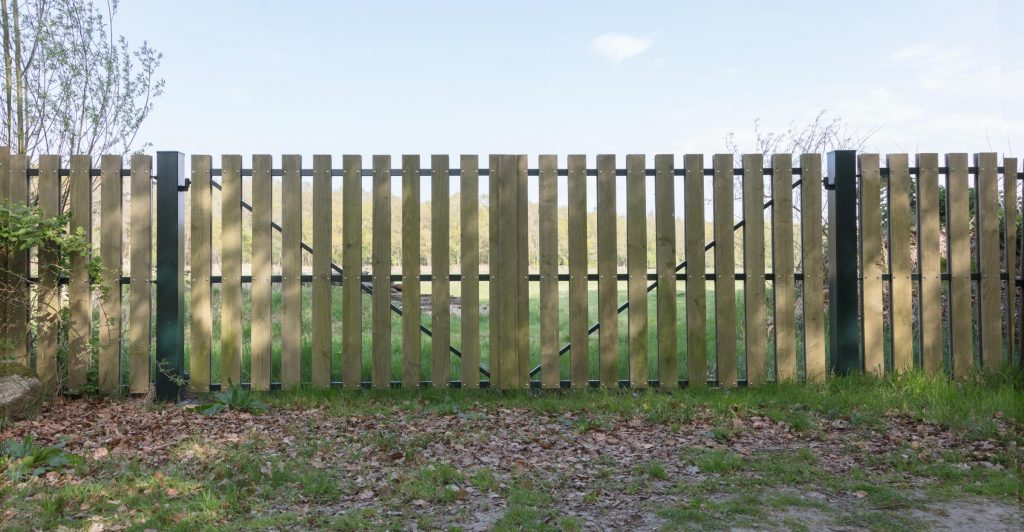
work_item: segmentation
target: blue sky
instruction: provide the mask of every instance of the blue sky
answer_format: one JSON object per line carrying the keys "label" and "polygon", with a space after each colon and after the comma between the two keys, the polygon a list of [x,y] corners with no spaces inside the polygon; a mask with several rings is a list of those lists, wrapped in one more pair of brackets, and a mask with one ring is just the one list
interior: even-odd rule
{"label": "blue sky", "polygon": [[1024,1],[732,1],[702,2],[494,1],[375,2],[191,0],[122,0],[114,28],[135,44],[145,39],[164,54],[162,72],[167,88],[140,135],[157,149],[176,149],[187,153],[358,154],[503,153],[712,153],[725,151],[725,134],[735,132],[741,145],[750,145],[754,119],[773,129],[808,120],[824,109],[864,131],[879,128],[867,146],[872,151],[993,151],[1022,154],[1024,145]]}

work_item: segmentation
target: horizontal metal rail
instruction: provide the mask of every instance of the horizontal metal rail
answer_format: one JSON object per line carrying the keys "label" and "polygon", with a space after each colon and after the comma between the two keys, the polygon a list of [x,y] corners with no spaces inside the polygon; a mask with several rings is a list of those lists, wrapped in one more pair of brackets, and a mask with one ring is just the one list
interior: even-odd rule
{"label": "horizontal metal rail", "polygon": [[[529,385],[530,390],[540,390],[542,386],[540,380],[530,380]],[[597,389],[601,387],[601,380],[588,380],[588,388]],[[571,389],[571,380],[560,380],[559,389]],[[360,381],[360,389],[373,389],[372,381]],[[389,388],[394,389],[402,389],[404,384],[400,381],[391,381]],[[631,388],[629,380],[618,380],[618,388]],[[220,391],[224,386],[220,383],[210,383],[210,391]],[[656,388],[661,387],[660,381],[656,379],[648,380],[648,386]],[[273,382],[269,385],[271,390],[282,390],[282,382]],[[335,389],[342,389],[345,385],[340,381],[333,381],[329,384]],[[461,381],[453,380],[448,383],[451,388],[462,388]],[[428,388],[434,385],[431,381],[424,381],[419,382],[419,388]],[[479,387],[484,389],[492,387],[490,381],[479,381]],[[681,380],[676,383],[679,388],[689,387],[689,380]],[[706,383],[710,386],[717,386],[718,382],[714,379],[709,379]],[[746,387],[748,382],[744,379],[740,379],[737,384],[741,387]],[[245,389],[251,389],[251,383],[242,383],[241,387]],[[184,380],[189,380],[187,373]]]}

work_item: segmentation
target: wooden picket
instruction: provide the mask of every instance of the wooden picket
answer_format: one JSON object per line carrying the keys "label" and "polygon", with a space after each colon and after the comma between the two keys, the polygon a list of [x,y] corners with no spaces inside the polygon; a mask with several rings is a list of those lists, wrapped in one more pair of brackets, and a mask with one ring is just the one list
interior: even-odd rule
{"label": "wooden picket", "polygon": [[[401,384],[418,388],[429,356],[429,384],[443,388],[453,381],[451,356],[460,357],[456,386],[509,388],[589,387],[592,369],[603,387],[645,387],[650,380],[669,388],[679,383],[679,353],[686,352],[686,382],[697,388],[708,383],[708,341],[715,345],[713,381],[722,387],[801,379],[820,383],[829,373],[826,345],[821,156],[801,153],[797,169],[790,154],[774,154],[767,169],[762,155],[743,155],[737,170],[732,155],[715,155],[709,170],[700,154],[687,154],[678,170],[671,155],[655,155],[652,169],[644,155],[630,154],[621,170],[614,155],[602,154],[590,170],[584,155],[569,155],[562,170],[555,155],[543,155],[531,170],[524,155],[493,155],[483,171],[475,155],[462,156],[455,170],[445,155],[432,155],[429,169],[421,169],[419,155],[405,155],[397,173],[387,155],[374,156],[371,170],[364,170],[359,156],[344,156],[341,169],[334,170],[330,155],[316,155],[309,170],[298,155],[284,156],[277,170],[270,155],[255,155],[248,171],[239,155],[223,155],[217,170],[210,155],[191,157],[189,269],[189,387],[197,393],[247,381],[256,390],[300,385],[360,387],[363,383],[363,296],[371,293],[370,384],[378,389],[392,386],[392,315],[402,314]],[[860,154],[855,201],[859,206],[855,236],[859,244],[859,370],[878,375],[913,371],[943,375],[947,348],[954,378],[968,377],[975,369],[974,334],[978,334],[980,369],[991,373],[1020,354],[1019,278],[1017,160],[980,152],[969,167],[967,154],[953,153],[940,168],[937,154],[887,155],[882,169],[879,155]],[[27,156],[0,152],[0,192],[6,201],[36,202],[44,216],[59,216],[61,177],[67,175],[69,227],[92,241],[93,186],[99,181],[99,285],[91,285],[88,255],[72,256],[65,298],[53,248],[3,256],[3,280],[12,295],[4,300],[5,356],[30,360],[47,385],[75,393],[93,384],[104,392],[147,393],[153,373],[152,314],[153,246],[152,159],[134,155],[126,172],[122,156],[103,156],[94,171],[90,156],[72,156],[66,170],[57,156],[42,155],[35,167]],[[489,341],[481,344],[480,174],[489,178]],[[391,182],[402,175],[401,286],[392,286]],[[363,174],[372,177],[372,256],[369,283],[363,283]],[[459,176],[459,275],[450,275],[451,178]],[[342,265],[334,264],[331,227],[335,176],[342,176]],[[332,379],[334,350],[331,293],[341,284],[341,382]],[[537,367],[530,368],[530,282],[540,283]],[[430,253],[421,253],[421,177],[431,177]],[[242,295],[247,282],[251,293],[251,367],[243,368]],[[560,193],[567,193],[567,275],[559,273]],[[221,189],[220,276],[214,273],[213,187]],[[421,324],[420,264],[430,263],[431,323]],[[617,181],[624,176],[625,277],[619,263]],[[596,241],[587,242],[587,177],[596,177]],[[650,368],[648,297],[656,289],[657,369]],[[684,257],[676,252],[676,179],[683,179]],[[686,348],[679,350],[677,277],[685,278]],[[452,344],[452,279],[461,285],[461,339]],[[274,357],[273,285],[281,286],[280,360]],[[122,267],[126,254],[130,262],[129,323],[122,324]],[[66,368],[59,367],[61,307],[66,303],[69,313]],[[568,345],[560,345],[560,288],[567,282]],[[245,210],[251,211],[251,277],[244,275]],[[765,211],[771,205],[772,272],[765,273]],[[714,338],[707,338],[707,279],[714,281]],[[214,318],[220,322],[219,380],[211,367]],[[938,179],[946,175],[946,227],[940,225]],[[598,320],[588,323],[588,291],[596,279]],[[536,250],[529,247],[530,199],[536,198]],[[736,273],[735,231],[742,226],[743,272]],[[742,223],[735,223],[735,178],[741,177]],[[274,180],[281,182],[280,225],[273,220]],[[311,185],[311,220],[303,220],[302,191]],[[775,333],[775,375],[769,375],[768,335]],[[743,280],[744,315],[736,315],[736,280]],[[765,280],[772,279],[773,318],[769,326]],[[712,240],[707,242],[705,206],[712,199]],[[972,298],[972,249],[976,253],[978,298]],[[946,232],[948,271],[942,272],[940,238]],[[588,345],[594,335],[598,346],[597,366],[591,367]],[[628,334],[621,352],[618,325],[624,311]],[[243,177],[252,176],[251,204],[243,200]],[[128,337],[127,368],[121,368],[122,329]],[[737,351],[738,332],[744,335],[745,375]],[[123,211],[125,178],[130,179],[129,217]],[[771,176],[771,203],[764,204],[764,176]],[[214,314],[213,285],[220,285],[220,315]],[[795,215],[792,190],[799,187],[801,213]],[[272,275],[273,254],[280,253],[281,275]],[[948,274],[949,303],[943,306],[943,274]],[[804,373],[800,375],[797,340],[802,337]],[[596,277],[589,272],[588,252],[596,256]],[[802,304],[803,329],[797,333],[797,304]],[[975,176],[975,205],[970,205],[970,175]],[[303,222],[312,227],[312,241],[303,240]],[[653,223],[648,218],[648,192],[653,192]],[[949,321],[949,343],[945,346],[942,321]],[[713,252],[713,269],[705,271],[707,251]],[[562,381],[562,355],[567,356],[567,381]],[[96,383],[87,382],[95,356]],[[886,210],[880,204],[883,183],[887,188]],[[275,230],[282,235],[279,251],[273,247]],[[620,299],[619,279],[626,279],[626,295]],[[312,288],[309,302],[301,294],[306,283]],[[37,256],[38,268],[29,268],[28,258]],[[429,354],[420,348],[431,335]],[[710,175],[711,198],[703,190]],[[126,229],[131,246],[122,249]],[[306,311],[312,329],[303,330]],[[803,280],[799,301],[795,281]],[[391,302],[401,290],[401,306]]]}

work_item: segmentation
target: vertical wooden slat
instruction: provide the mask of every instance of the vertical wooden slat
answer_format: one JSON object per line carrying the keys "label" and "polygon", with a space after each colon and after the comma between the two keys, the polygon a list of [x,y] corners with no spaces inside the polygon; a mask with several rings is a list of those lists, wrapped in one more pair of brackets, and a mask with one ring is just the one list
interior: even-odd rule
{"label": "vertical wooden slat", "polygon": [[627,155],[627,264],[628,272],[629,329],[630,387],[646,387],[648,383],[648,329],[647,264],[646,187],[646,163],[644,155]]}
{"label": "vertical wooden slat", "polygon": [[1006,259],[1005,270],[1008,274],[1006,297],[1006,342],[1008,358],[1012,362],[1017,358],[1013,355],[1017,352],[1016,314],[1017,310],[1016,295],[1017,291],[1015,282],[1017,275],[1017,253],[1016,249],[1017,235],[1018,196],[1017,191],[1017,158],[1005,157],[1003,178],[1004,190],[1004,247]]}
{"label": "vertical wooden slat", "polygon": [[361,292],[362,256],[362,160],[360,155],[344,155],[343,160],[344,172],[343,195],[343,276],[342,295],[343,299],[342,322],[343,348],[343,369],[342,380],[345,388],[354,389],[361,387],[362,353],[362,296]]}
{"label": "vertical wooden slat", "polygon": [[570,375],[572,388],[589,386],[588,305],[586,202],[586,155],[570,155],[567,160],[568,170],[568,219],[567,236],[569,279],[568,295],[569,303]]}
{"label": "vertical wooden slat", "polygon": [[492,329],[490,358],[492,370],[491,377],[493,385],[499,389],[506,389],[515,371],[508,368],[514,349],[510,327],[511,317],[514,313],[510,304],[512,298],[509,293],[509,278],[515,273],[510,262],[515,259],[509,236],[515,222],[514,218],[515,210],[510,208],[510,200],[511,196],[508,183],[512,180],[512,174],[508,168],[506,157],[497,156],[491,159],[491,188],[492,200],[490,236],[491,242],[491,303],[492,307],[491,324]]}
{"label": "vertical wooden slat", "polygon": [[402,185],[402,316],[403,387],[414,388],[419,386],[421,375],[421,348],[419,330],[421,317],[420,264],[421,254],[420,229],[420,155],[404,155],[402,165],[403,176]]}
{"label": "vertical wooden slat", "polygon": [[[90,347],[92,324],[92,296],[89,277],[89,257],[83,254],[77,254],[71,257],[68,297],[70,312],[70,322],[68,342],[68,390],[73,393],[80,392],[85,384],[88,368],[91,363],[92,353]],[[92,225],[91,221],[92,197],[91,158],[87,155],[73,155],[70,159],[69,188],[70,208],[70,231],[75,232],[81,231],[86,241],[92,242]]]}
{"label": "vertical wooden slat", "polygon": [[678,351],[676,275],[675,270],[676,260],[675,197],[674,155],[669,154],[657,154],[655,158],[655,211],[656,237],[657,305],[658,377],[660,387],[671,388],[676,387],[679,379],[678,372]]}
{"label": "vertical wooden slat", "polygon": [[821,158],[819,154],[801,154],[801,244],[802,252],[805,373],[808,382],[820,382],[824,380],[826,371],[824,309],[824,261],[822,239],[822,185]]}
{"label": "vertical wooden slat", "polygon": [[[9,199],[10,148],[6,146],[0,147],[0,201],[5,201]],[[6,345],[10,340],[10,333],[11,333],[9,321],[10,313],[9,302],[5,296],[0,299],[0,344]],[[6,270],[9,262],[9,257],[5,251],[0,250],[0,284],[6,286],[11,283],[11,278],[9,274]],[[6,354],[0,351],[0,355]]]}
{"label": "vertical wooden slat", "polygon": [[598,286],[599,353],[600,381],[603,386],[616,387],[618,383],[618,344],[617,309],[618,301],[616,222],[615,201],[616,195],[615,156],[607,154],[597,155],[597,240]]}
{"label": "vertical wooden slat", "polygon": [[121,293],[123,222],[122,202],[123,198],[123,180],[121,174],[123,163],[122,157],[118,155],[104,155],[101,159],[101,258],[103,266],[103,276],[104,294],[101,299],[101,314],[99,326],[99,389],[105,393],[112,393],[118,390],[120,373],[121,351]]}
{"label": "vertical wooden slat", "polygon": [[910,239],[911,233],[909,160],[907,154],[891,154],[886,157],[889,174],[888,186],[889,216],[888,220],[890,287],[890,315],[891,347],[893,371],[898,374],[913,370],[913,303],[912,299]]}
{"label": "vertical wooden slat", "polygon": [[301,287],[301,246],[302,224],[301,190],[302,186],[301,169],[301,155],[284,155],[282,159],[283,168],[282,191],[282,236],[281,259],[282,272],[281,293],[282,306],[281,335],[281,383],[283,388],[296,386],[300,383],[301,357],[302,314]]}
{"label": "vertical wooden slat", "polygon": [[744,300],[745,342],[747,381],[748,386],[758,386],[764,383],[767,371],[767,333],[765,281],[765,256],[763,199],[764,195],[763,154],[747,154],[743,156],[744,268],[745,277],[744,286]]}
{"label": "vertical wooden slat", "polygon": [[539,318],[540,338],[541,384],[542,388],[558,388],[560,383],[558,344],[559,322],[558,310],[559,304],[559,291],[557,257],[557,155],[540,155],[539,160],[539,201],[538,208],[540,296],[540,311]]}
{"label": "vertical wooden slat", "polygon": [[322,388],[330,387],[332,370],[332,286],[331,281],[332,243],[332,160],[330,155],[315,155],[313,161],[312,205],[313,229],[312,237],[313,243],[312,266],[313,270],[312,297],[312,321],[311,325],[312,345],[311,378],[314,386]]}
{"label": "vertical wooden slat", "polygon": [[[211,287],[211,253],[212,231],[211,204],[211,157],[207,155],[193,155],[191,163],[191,176],[190,197],[191,201],[190,262],[190,339],[189,359],[190,389],[195,392],[207,392],[211,383],[211,354],[212,320]],[[228,385],[228,376],[223,376],[224,386]]]}
{"label": "vertical wooden slat", "polygon": [[[57,356],[60,326],[60,317],[61,301],[58,280],[58,250],[51,245],[42,245],[39,250],[39,282],[37,286],[37,308],[36,371],[47,393],[56,391],[57,379]],[[52,155],[41,155],[39,159],[38,205],[44,216],[51,218],[60,215],[60,180],[59,176],[60,156]]]}
{"label": "vertical wooden slat", "polygon": [[221,290],[221,351],[221,384],[242,382],[242,289],[241,285],[242,265],[242,209],[241,205],[242,183],[241,173],[242,159],[240,155],[222,155],[221,196],[222,202],[221,271],[222,275]]}
{"label": "vertical wooden slat", "polygon": [[460,260],[462,300],[461,331],[462,344],[461,375],[460,380],[463,387],[475,388],[479,386],[480,376],[479,281],[480,266],[479,247],[479,182],[478,157],[474,155],[462,155],[460,159],[460,189],[461,227]]}
{"label": "vertical wooden slat", "polygon": [[129,392],[135,394],[143,394],[149,391],[152,327],[152,257],[153,253],[152,238],[152,156],[137,154],[132,156],[131,165],[131,257],[130,318],[129,322],[130,376]]}
{"label": "vertical wooden slat", "polygon": [[979,348],[981,352],[983,370],[988,373],[998,370],[1003,363],[1003,346],[1001,336],[1001,297],[999,228],[998,163],[997,154],[993,152],[975,154],[976,178],[976,213],[978,220],[976,226],[977,238],[976,253],[981,279],[979,285]]}
{"label": "vertical wooden slat", "polygon": [[714,177],[713,185],[714,193],[714,236],[716,244],[714,253],[715,267],[715,321],[717,372],[718,386],[731,387],[737,386],[736,338],[735,261],[733,195],[733,158],[731,154],[716,154],[713,161]]}
{"label": "vertical wooden slat", "polygon": [[940,243],[939,239],[940,229],[938,171],[938,155],[933,153],[924,153],[916,155],[916,164],[918,168],[917,192],[918,260],[920,275],[919,306],[920,337],[922,368],[927,375],[935,375],[944,371],[943,353],[942,292]]}
{"label": "vertical wooden slat", "polygon": [[686,317],[687,333],[686,346],[689,387],[704,387],[707,383],[706,328],[705,236],[703,154],[688,154],[684,156],[685,183],[684,202],[686,281]]}
{"label": "vertical wooden slat", "polygon": [[792,156],[788,154],[773,154],[772,159],[772,192],[773,204],[772,208],[773,242],[772,248],[774,283],[775,349],[777,376],[779,381],[794,381],[797,377],[795,330],[794,249],[792,183]]}
{"label": "vertical wooden slat", "polygon": [[390,386],[391,372],[391,312],[390,308],[391,240],[391,180],[390,169],[391,159],[389,155],[374,155],[373,160],[373,212],[372,243],[373,249],[372,264],[373,268],[372,339],[371,380],[374,388],[386,388]]}
{"label": "vertical wooden slat", "polygon": [[271,173],[272,159],[270,155],[254,155],[252,177],[252,271],[251,304],[252,321],[251,336],[251,379],[253,389],[261,391],[269,390],[271,381],[272,317],[271,255],[272,239],[272,178]]}
{"label": "vertical wooden slat", "polygon": [[517,301],[517,309],[516,336],[518,348],[517,357],[518,362],[515,385],[516,389],[529,387],[530,356],[529,337],[529,283],[528,279],[529,263],[528,243],[529,235],[528,213],[529,209],[528,184],[528,163],[526,155],[517,155],[516,160],[516,203],[518,211],[518,222],[516,235],[517,257],[516,288],[518,296]]}
{"label": "vertical wooden slat", "polygon": [[877,154],[863,154],[858,157],[861,176],[859,183],[860,244],[862,279],[862,324],[864,369],[867,374],[881,375],[885,373],[883,342],[883,312],[881,223],[879,158]]}
{"label": "vertical wooden slat", "polygon": [[[30,307],[28,278],[29,274],[28,251],[15,251],[8,256],[8,267],[11,276],[10,293],[8,299],[9,310],[8,319],[10,346],[7,356],[24,365],[29,366],[29,323],[28,319]],[[10,203],[14,205],[26,205],[28,201],[28,169],[30,161],[28,155],[14,154],[10,156],[8,191]]]}
{"label": "vertical wooden slat", "polygon": [[431,205],[431,246],[432,292],[432,336],[431,340],[432,384],[436,387],[448,387],[451,380],[450,339],[450,259],[449,252],[450,198],[450,183],[449,160],[447,155],[433,155],[431,159],[432,184]]}
{"label": "vertical wooden slat", "polygon": [[525,261],[525,234],[520,224],[525,224],[526,178],[525,156],[502,155],[497,157],[496,164],[497,174],[495,178],[497,208],[491,213],[500,217],[500,223],[491,226],[497,231],[491,236],[496,242],[498,256],[494,265],[494,280],[498,314],[492,317],[492,324],[497,330],[497,344],[492,346],[492,365],[499,368],[496,380],[498,387],[504,389],[522,388],[528,385],[527,350],[526,290]]}
{"label": "vertical wooden slat", "polygon": [[971,281],[970,222],[968,202],[968,159],[966,153],[946,154],[946,165],[948,169],[946,193],[947,223],[948,244],[947,249],[947,260],[950,277],[950,347],[952,354],[953,375],[957,378],[967,377],[973,370],[973,318],[971,292]]}
{"label": "vertical wooden slat", "polygon": [[497,227],[501,217],[499,213],[499,202],[500,192],[497,179],[498,155],[490,155],[488,162],[488,209],[489,213],[488,242],[488,270],[489,274],[488,291],[489,303],[488,354],[489,378],[491,386],[500,387],[501,379],[498,349],[501,333],[499,325],[501,311],[499,301],[498,281],[500,267],[498,253],[499,248]]}

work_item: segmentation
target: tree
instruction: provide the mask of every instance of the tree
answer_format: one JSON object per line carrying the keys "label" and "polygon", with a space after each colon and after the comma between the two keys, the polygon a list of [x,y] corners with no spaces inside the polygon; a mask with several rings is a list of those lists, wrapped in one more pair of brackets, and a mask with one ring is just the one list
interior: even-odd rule
{"label": "tree", "polygon": [[145,43],[133,50],[124,36],[114,36],[113,22],[118,6],[118,0],[108,0],[103,10],[90,0],[0,0],[0,19],[4,64],[0,111],[5,126],[0,131],[0,145],[9,145],[14,153],[37,155],[43,153],[73,154],[128,153],[135,147],[138,130],[152,109],[154,99],[162,93],[164,81],[156,76],[162,55]]}
{"label": "tree", "polygon": [[862,150],[867,141],[879,130],[874,128],[864,132],[852,127],[840,117],[827,117],[827,110],[822,110],[810,121],[804,124],[791,122],[786,130],[777,132],[763,129],[759,118],[754,121],[754,131],[755,143],[751,150],[742,150],[736,141],[735,133],[729,133],[726,137],[726,148],[738,157],[743,153],[761,153],[766,157],[775,153],[819,153],[824,155],[828,151],[844,149]]}

